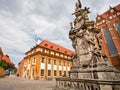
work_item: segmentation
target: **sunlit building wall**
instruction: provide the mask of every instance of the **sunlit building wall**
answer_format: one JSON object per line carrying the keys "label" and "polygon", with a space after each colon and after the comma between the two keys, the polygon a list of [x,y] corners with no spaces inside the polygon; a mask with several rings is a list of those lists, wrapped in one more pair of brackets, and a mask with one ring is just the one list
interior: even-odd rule
{"label": "sunlit building wall", "polygon": [[[70,50],[55,44],[46,40],[43,41],[32,48],[28,52],[24,53],[27,55],[24,58],[24,65],[21,66],[23,66],[22,71],[23,72],[21,76],[26,78],[29,79],[33,79],[46,80],[50,80],[55,78],[56,77],[69,76],[69,72],[72,66],[72,63],[71,58],[74,53],[74,52]],[[21,68],[20,66],[19,68]]]}

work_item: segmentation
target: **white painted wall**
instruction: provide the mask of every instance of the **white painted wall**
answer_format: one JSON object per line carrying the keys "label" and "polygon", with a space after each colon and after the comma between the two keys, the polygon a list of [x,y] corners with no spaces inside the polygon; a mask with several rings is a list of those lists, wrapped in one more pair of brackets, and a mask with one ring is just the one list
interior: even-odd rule
{"label": "white painted wall", "polygon": [[41,69],[45,69],[45,64],[43,63],[41,63]]}
{"label": "white painted wall", "polygon": [[66,70],[66,66],[64,66],[63,68],[64,72]]}
{"label": "white painted wall", "polygon": [[51,64],[48,64],[48,70],[51,70]]}
{"label": "white painted wall", "polygon": [[59,66],[59,70],[62,70],[62,66]]}
{"label": "white painted wall", "polygon": [[56,70],[57,70],[57,65],[54,65],[53,69]]}
{"label": "white painted wall", "polygon": [[30,64],[28,64],[28,70],[30,70]]}
{"label": "white painted wall", "polygon": [[70,71],[70,67],[66,67],[68,68],[68,71]]}

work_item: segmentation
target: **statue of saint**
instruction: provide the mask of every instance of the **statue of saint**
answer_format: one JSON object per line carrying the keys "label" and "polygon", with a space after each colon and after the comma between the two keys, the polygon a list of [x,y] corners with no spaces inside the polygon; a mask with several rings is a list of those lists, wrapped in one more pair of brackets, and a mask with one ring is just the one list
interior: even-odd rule
{"label": "statue of saint", "polygon": [[[89,8],[86,8],[86,7],[83,9],[81,9],[81,5],[80,0],[78,0],[77,4],[76,2],[76,7],[75,11],[72,15],[76,14],[75,15],[75,17],[76,17],[73,23],[71,21],[70,23],[71,29],[69,33],[69,38],[71,39],[73,48],[74,48],[76,53],[76,57],[74,57],[74,60],[78,60],[77,63],[77,65],[79,61],[79,65],[83,66],[81,67],[85,66],[89,66],[92,62],[94,64],[98,62],[98,60],[102,60],[99,58],[101,58],[101,54],[98,49],[97,50],[95,45],[96,43],[95,39],[96,40],[97,37],[99,39],[97,40],[99,44],[102,43],[98,41],[100,41],[98,33],[99,31],[96,27],[95,29],[94,22],[92,21],[88,21],[88,15],[87,15],[89,12]],[[101,47],[100,45],[99,47]]]}

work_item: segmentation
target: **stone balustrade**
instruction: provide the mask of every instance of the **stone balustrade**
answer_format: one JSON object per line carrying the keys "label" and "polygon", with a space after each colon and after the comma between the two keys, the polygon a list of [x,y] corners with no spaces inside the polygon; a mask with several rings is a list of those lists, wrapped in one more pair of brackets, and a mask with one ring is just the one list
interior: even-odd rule
{"label": "stone balustrade", "polygon": [[120,81],[116,80],[105,80],[91,79],[81,79],[67,78],[56,78],[56,86],[55,90],[120,90]]}

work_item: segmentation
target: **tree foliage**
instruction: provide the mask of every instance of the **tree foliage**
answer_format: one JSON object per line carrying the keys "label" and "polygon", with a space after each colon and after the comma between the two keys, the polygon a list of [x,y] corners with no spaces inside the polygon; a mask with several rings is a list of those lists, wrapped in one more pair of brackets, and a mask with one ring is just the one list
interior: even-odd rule
{"label": "tree foliage", "polygon": [[5,60],[1,60],[0,63],[0,67],[4,69],[5,71],[7,68],[7,64]]}

